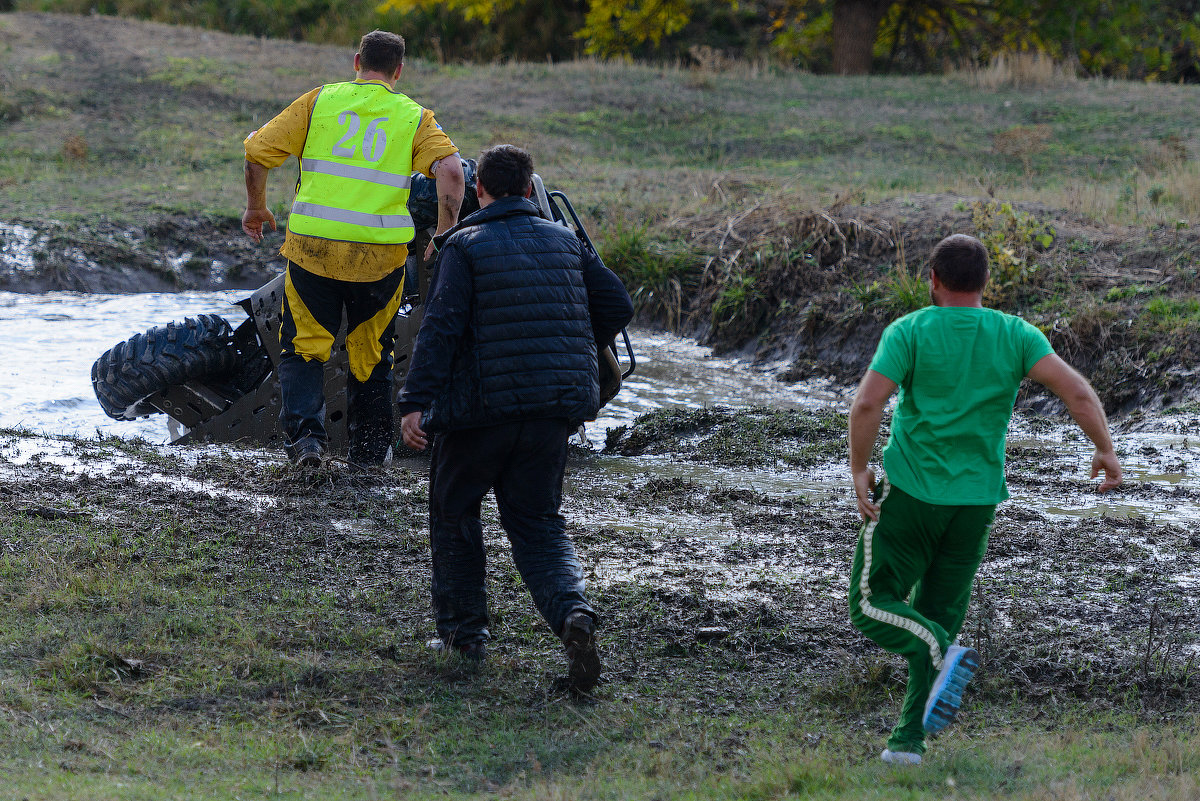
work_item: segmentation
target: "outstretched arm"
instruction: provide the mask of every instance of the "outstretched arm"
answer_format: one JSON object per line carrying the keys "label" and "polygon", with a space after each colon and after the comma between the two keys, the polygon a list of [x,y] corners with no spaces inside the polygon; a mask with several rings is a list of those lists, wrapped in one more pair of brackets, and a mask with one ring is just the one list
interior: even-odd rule
{"label": "outstretched arm", "polygon": [[1055,353],[1041,358],[1029,372],[1028,377],[1048,388],[1064,402],[1072,416],[1095,447],[1092,463],[1091,477],[1096,478],[1102,470],[1105,475],[1098,492],[1106,492],[1120,485],[1122,481],[1122,471],[1115,453],[1103,407],[1091,385],[1076,371]]}
{"label": "outstretched arm", "polygon": [[870,457],[878,436],[884,408],[888,400],[897,388],[897,384],[875,370],[868,370],[860,383],[850,410],[849,423],[849,450],[850,466],[859,512],[865,519],[878,520],[880,507],[870,499],[875,480],[874,471],[869,468]]}

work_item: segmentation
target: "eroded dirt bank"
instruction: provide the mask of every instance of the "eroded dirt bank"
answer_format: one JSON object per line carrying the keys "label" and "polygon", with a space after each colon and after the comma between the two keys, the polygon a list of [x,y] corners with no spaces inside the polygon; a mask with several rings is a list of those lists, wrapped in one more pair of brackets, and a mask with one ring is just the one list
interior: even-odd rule
{"label": "eroded dirt bank", "polygon": [[[636,296],[643,321],[682,332],[723,353],[736,353],[756,361],[790,362],[780,379],[790,382],[817,376],[852,385],[861,376],[888,321],[929,302],[923,279],[930,250],[945,235],[956,232],[978,233],[992,251],[993,278],[984,303],[1019,314],[1042,328],[1060,354],[1091,379],[1111,414],[1167,409],[1200,399],[1200,234],[1167,226],[1141,228],[1094,224],[1076,215],[1030,204],[1016,206],[948,195],[915,195],[876,204],[797,212],[781,201],[745,198],[749,211],[727,218],[711,213],[676,219],[667,226],[676,250],[687,252],[645,272],[662,255],[635,258],[598,232],[602,253]],[[278,233],[256,246],[241,233],[238,219],[189,218],[177,215],[157,218],[143,227],[35,222],[0,223],[0,290],[115,292],[256,288],[283,270]],[[1057,404],[1037,394],[1023,396],[1022,403],[1050,409]]]}
{"label": "eroded dirt bank", "polygon": [[984,304],[1021,316],[1043,329],[1059,353],[1092,380],[1110,413],[1166,408],[1200,399],[1200,236],[1184,222],[1146,226],[1099,225],[1081,215],[1036,204],[1005,203],[989,197],[919,194],[858,206],[848,198],[827,209],[796,209],[787,197],[763,197],[743,188],[733,195],[710,198],[713,208],[669,221],[663,238],[654,248],[615,250],[608,262],[624,275],[644,318],[697,338],[721,353],[738,353],[755,360],[789,360],[784,381],[819,376],[856,383],[868,364],[884,327],[893,319],[929,303],[927,287],[928,259],[935,244],[950,233],[978,235],[988,250],[992,272]]}
{"label": "eroded dirt bank", "polygon": [[277,254],[280,235],[268,236],[274,247],[255,245],[242,233],[238,219],[173,215],[160,217],[142,226],[128,227],[107,223],[68,223],[28,221],[0,224],[0,291],[32,293],[62,290],[96,293],[161,292],[165,291],[258,288],[284,269],[284,260]]}

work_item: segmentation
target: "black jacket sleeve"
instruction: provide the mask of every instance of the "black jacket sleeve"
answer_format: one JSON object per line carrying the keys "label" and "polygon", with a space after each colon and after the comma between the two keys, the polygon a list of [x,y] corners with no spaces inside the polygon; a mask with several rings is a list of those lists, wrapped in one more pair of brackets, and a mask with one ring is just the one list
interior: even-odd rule
{"label": "black jacket sleeve", "polygon": [[471,282],[469,270],[463,253],[457,245],[449,244],[440,251],[434,276],[428,291],[428,301],[415,343],[412,363],[396,404],[401,414],[426,410],[449,378],[453,357],[466,330],[469,320],[471,296]]}
{"label": "black jacket sleeve", "polygon": [[631,299],[621,280],[605,266],[597,254],[585,244],[584,251],[583,278],[588,293],[589,311],[595,339],[600,344],[609,343],[633,318],[633,307]]}

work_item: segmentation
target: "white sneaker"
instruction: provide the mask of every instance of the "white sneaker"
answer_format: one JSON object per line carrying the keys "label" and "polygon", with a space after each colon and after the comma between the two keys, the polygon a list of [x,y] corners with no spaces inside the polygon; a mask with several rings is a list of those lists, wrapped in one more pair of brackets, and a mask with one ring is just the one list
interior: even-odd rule
{"label": "white sneaker", "polygon": [[880,759],[886,763],[896,765],[919,765],[922,761],[922,756],[916,753],[900,751],[898,752],[886,749],[880,754]]}

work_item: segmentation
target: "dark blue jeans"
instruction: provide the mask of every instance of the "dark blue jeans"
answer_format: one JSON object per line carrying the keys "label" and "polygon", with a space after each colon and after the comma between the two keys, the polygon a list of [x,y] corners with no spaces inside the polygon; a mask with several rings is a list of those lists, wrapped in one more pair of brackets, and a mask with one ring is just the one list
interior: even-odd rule
{"label": "dark blue jeans", "polygon": [[565,531],[565,520],[559,512],[570,427],[566,420],[536,420],[437,434],[432,447],[430,474],[430,522],[432,565],[432,592],[439,637],[460,646],[489,639],[481,503],[489,489],[494,489],[502,525],[511,544],[514,563],[538,608],[556,635],[560,635],[566,617],[577,609],[596,616],[585,598],[581,564]]}

